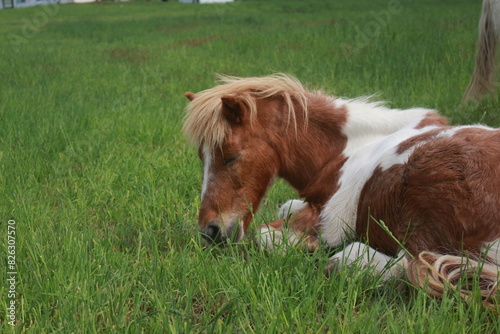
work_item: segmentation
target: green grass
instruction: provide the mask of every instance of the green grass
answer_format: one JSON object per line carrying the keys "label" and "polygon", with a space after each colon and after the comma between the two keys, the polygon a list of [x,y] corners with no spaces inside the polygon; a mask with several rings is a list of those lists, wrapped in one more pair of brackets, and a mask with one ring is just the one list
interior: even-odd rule
{"label": "green grass", "polygon": [[[443,300],[436,300],[396,280],[383,284],[366,272],[349,269],[329,279],[321,273],[327,262],[326,253],[306,254],[290,249],[281,254],[267,254],[258,250],[251,240],[225,249],[204,249],[197,233],[196,219],[201,185],[201,170],[195,148],[188,145],[181,132],[186,91],[197,91],[214,86],[215,73],[245,76],[285,72],[295,75],[312,89],[320,88],[335,95],[351,97],[374,94],[398,108],[421,106],[436,108],[459,124],[480,122],[499,127],[498,96],[482,102],[459,105],[472,71],[481,2],[463,0],[401,1],[386,23],[377,23],[376,15],[389,10],[390,1],[282,1],[247,1],[221,5],[189,5],[170,2],[103,3],[0,11],[0,226],[2,263],[7,263],[7,219],[16,220],[17,302],[17,327],[11,328],[5,313],[8,303],[7,266],[2,266],[0,293],[0,331],[39,333],[376,333],[499,333],[498,314],[484,309],[476,302],[468,304],[451,293]],[[273,188],[255,218],[253,226],[274,220],[279,204],[297,195],[280,181]]]}

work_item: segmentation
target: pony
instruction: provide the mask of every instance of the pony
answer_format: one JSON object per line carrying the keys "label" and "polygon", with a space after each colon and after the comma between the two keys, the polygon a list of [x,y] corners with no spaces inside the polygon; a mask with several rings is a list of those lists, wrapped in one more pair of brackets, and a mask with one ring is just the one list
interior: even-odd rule
{"label": "pony", "polygon": [[475,65],[471,79],[467,87],[463,97],[463,101],[473,99],[477,100],[487,95],[492,95],[495,87],[495,58],[497,46],[497,40],[500,36],[500,0],[483,0],[482,11],[478,27],[479,35],[479,43],[476,55]]}
{"label": "pony", "polygon": [[199,232],[209,245],[223,245],[231,241],[241,241],[246,234],[253,216],[275,178],[282,178],[298,191],[301,200],[290,200],[280,208],[277,220],[258,227],[256,240],[263,249],[272,250],[285,244],[300,245],[313,252],[322,244],[332,248],[346,247],[330,258],[326,274],[354,264],[373,269],[385,279],[406,274],[411,282],[428,289],[432,295],[441,296],[445,284],[455,286],[461,276],[472,277],[473,272],[479,271],[483,298],[488,299],[496,293],[500,253],[500,130],[480,125],[468,126],[449,126],[447,119],[434,110],[419,108],[403,110],[389,108],[368,98],[347,99],[330,96],[320,91],[309,91],[294,77],[284,74],[276,74],[268,76],[243,78],[222,76],[220,85],[195,94],[189,92],[185,94],[190,101],[187,106],[183,132],[197,146],[203,169],[203,179],[198,220]]}

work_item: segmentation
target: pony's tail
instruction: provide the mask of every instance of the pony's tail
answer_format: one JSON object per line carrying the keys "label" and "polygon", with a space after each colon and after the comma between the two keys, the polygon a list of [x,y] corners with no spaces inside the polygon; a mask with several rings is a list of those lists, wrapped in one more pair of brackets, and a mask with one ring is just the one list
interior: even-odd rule
{"label": "pony's tail", "polygon": [[414,285],[428,291],[429,294],[436,297],[442,297],[446,286],[458,291],[461,296],[468,302],[471,298],[473,284],[477,282],[484,305],[488,308],[494,308],[493,298],[498,295],[499,266],[486,262],[482,262],[459,256],[444,255],[425,251],[419,254],[417,258],[409,261],[407,269],[407,275],[410,282]]}
{"label": "pony's tail", "polygon": [[486,0],[483,3],[482,13],[479,24],[479,44],[476,56],[475,66],[472,77],[462,99],[463,102],[470,99],[479,99],[488,94],[492,94],[494,86],[494,65],[496,49],[496,36],[490,1]]}

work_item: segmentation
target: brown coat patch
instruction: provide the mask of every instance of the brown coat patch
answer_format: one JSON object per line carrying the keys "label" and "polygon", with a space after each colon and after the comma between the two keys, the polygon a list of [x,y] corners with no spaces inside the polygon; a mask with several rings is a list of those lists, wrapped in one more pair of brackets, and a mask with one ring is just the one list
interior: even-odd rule
{"label": "brown coat patch", "polygon": [[363,189],[358,207],[358,214],[356,231],[361,236],[366,237],[371,246],[387,254],[396,255],[399,246],[369,216],[384,222],[398,240],[404,243],[406,248],[415,255],[424,250],[455,254],[465,251],[478,255],[484,243],[500,238],[500,131],[485,130],[478,128],[461,129],[451,138],[441,138],[429,141],[429,136],[420,136],[401,144],[401,152],[419,143],[419,139],[427,142],[416,147],[406,164],[393,166],[384,171],[378,167]]}

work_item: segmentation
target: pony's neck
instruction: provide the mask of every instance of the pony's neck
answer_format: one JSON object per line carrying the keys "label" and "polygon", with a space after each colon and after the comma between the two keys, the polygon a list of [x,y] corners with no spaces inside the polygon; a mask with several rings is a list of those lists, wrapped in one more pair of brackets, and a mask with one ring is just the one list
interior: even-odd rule
{"label": "pony's neck", "polygon": [[[281,148],[281,169],[278,175],[291,183],[308,202],[323,205],[333,194],[338,188],[338,180],[340,176],[340,170],[347,159],[353,155],[361,148],[405,128],[414,128],[436,123],[445,124],[446,120],[429,109],[409,109],[404,111],[386,108],[382,104],[361,99],[351,100],[336,99],[326,96],[311,94],[308,98],[308,125],[298,124],[296,131],[289,131],[287,136],[286,147]],[[296,120],[303,119],[302,114]],[[429,122],[424,121],[430,117]]]}
{"label": "pony's neck", "polygon": [[296,115],[297,125],[295,130],[283,130],[284,138],[277,149],[281,163],[279,176],[283,178],[299,191],[301,197],[305,198],[308,203],[323,205],[335,190],[339,171],[346,159],[341,155],[346,145],[346,139],[341,131],[347,117],[345,108],[336,108],[332,97],[310,94],[308,100],[307,123],[304,123],[304,112],[300,108],[296,108]]}

